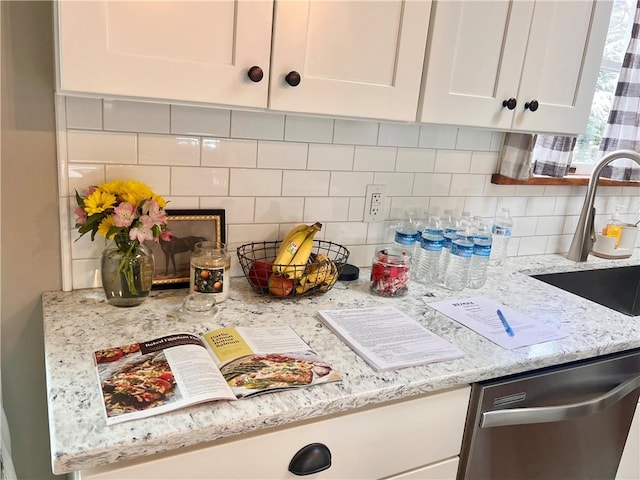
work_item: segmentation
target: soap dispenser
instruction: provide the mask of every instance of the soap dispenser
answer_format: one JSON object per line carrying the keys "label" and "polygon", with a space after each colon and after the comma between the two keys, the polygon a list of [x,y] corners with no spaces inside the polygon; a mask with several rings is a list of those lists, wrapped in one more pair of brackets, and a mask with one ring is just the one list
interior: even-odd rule
{"label": "soap dispenser", "polygon": [[625,207],[624,205],[616,205],[615,210],[608,221],[605,225],[602,230],[602,235],[607,237],[611,237],[615,238],[615,247],[617,248],[619,244],[622,231],[622,214]]}

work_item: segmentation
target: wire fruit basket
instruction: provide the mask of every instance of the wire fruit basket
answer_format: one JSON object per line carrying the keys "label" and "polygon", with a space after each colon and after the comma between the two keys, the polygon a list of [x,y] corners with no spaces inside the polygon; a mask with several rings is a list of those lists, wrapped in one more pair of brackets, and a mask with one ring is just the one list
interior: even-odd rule
{"label": "wire fruit basket", "polygon": [[273,261],[276,257],[281,241],[256,242],[242,245],[237,248],[237,255],[245,277],[254,291],[271,296],[281,298],[297,297],[326,292],[330,290],[336,282],[350,254],[349,250],[344,246],[328,241],[314,239],[312,252],[306,265],[297,266],[285,276],[273,274]]}

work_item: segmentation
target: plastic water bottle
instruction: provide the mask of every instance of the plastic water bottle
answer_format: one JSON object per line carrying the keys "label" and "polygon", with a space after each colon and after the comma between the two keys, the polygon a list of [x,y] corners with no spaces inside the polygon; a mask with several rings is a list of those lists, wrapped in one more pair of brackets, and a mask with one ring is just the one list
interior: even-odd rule
{"label": "plastic water bottle", "polygon": [[443,232],[440,218],[436,216],[432,216],[428,220],[421,237],[420,245],[417,263],[413,270],[416,273],[414,277],[416,281],[429,285],[437,282],[440,257],[444,242]]}
{"label": "plastic water bottle", "polygon": [[444,276],[446,271],[447,271],[452,243],[456,236],[457,231],[459,227],[459,219],[454,216],[452,210],[445,210],[445,216],[443,220],[443,232],[444,242],[440,257],[440,263],[438,271],[438,283],[442,285],[444,282]]}
{"label": "plastic water bottle", "polygon": [[490,264],[496,266],[502,265],[506,257],[509,240],[511,238],[513,222],[510,213],[509,208],[504,207],[501,211],[500,215],[496,216],[492,230],[492,245],[490,259]]}
{"label": "plastic water bottle", "polygon": [[[406,218],[398,223],[395,230],[394,243],[411,255],[412,260],[416,258],[416,246],[419,244],[421,232],[418,232],[415,221],[410,213]],[[415,265],[414,261],[411,263]]]}
{"label": "plastic water bottle", "polygon": [[475,229],[473,237],[474,240],[473,251],[467,279],[467,287],[472,288],[480,288],[485,284],[487,277],[487,268],[489,261],[492,244],[492,233],[488,226],[480,219],[474,219]]}
{"label": "plastic water bottle", "polygon": [[452,242],[451,250],[447,268],[444,278],[444,287],[453,290],[462,290],[466,286],[468,273],[473,253],[474,241],[471,229],[468,227],[458,231],[455,238]]}

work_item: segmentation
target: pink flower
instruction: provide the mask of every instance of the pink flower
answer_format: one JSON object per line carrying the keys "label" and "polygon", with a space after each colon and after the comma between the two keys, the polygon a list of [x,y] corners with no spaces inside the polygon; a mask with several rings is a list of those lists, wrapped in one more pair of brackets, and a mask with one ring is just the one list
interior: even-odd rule
{"label": "pink flower", "polygon": [[135,210],[134,206],[127,202],[122,202],[119,206],[114,209],[114,213],[113,217],[115,226],[120,227],[128,227],[132,224],[135,219]]}
{"label": "pink flower", "polygon": [[131,228],[129,235],[130,240],[137,240],[141,243],[147,240],[154,240],[153,231],[153,222],[148,215],[144,215],[140,217],[140,218],[138,223],[136,227]]}
{"label": "pink flower", "polygon": [[87,218],[87,214],[83,207],[79,206],[77,206],[74,211],[76,225],[84,225],[86,222]]}
{"label": "pink flower", "polygon": [[166,213],[159,205],[156,200],[148,200],[143,207],[143,211],[148,214],[154,224],[161,225],[167,224]]}
{"label": "pink flower", "polygon": [[161,233],[160,238],[161,240],[166,241],[171,241],[172,237],[173,239],[173,234],[169,231],[167,230],[165,230]]}

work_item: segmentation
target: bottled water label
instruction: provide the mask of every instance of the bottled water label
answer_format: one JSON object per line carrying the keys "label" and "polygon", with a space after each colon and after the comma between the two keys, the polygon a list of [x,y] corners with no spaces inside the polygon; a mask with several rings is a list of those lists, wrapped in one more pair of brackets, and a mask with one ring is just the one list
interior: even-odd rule
{"label": "bottled water label", "polygon": [[444,240],[441,238],[437,240],[422,237],[421,242],[421,248],[428,251],[435,252],[439,252],[443,249]]}
{"label": "bottled water label", "polygon": [[451,248],[451,254],[461,257],[467,258],[472,256],[473,254],[474,247],[473,243],[465,244],[461,244],[457,242],[453,242]]}
{"label": "bottled water label", "polygon": [[499,235],[507,237],[511,236],[511,227],[506,226],[494,225],[492,229],[492,233],[495,235]]}
{"label": "bottled water label", "polygon": [[413,233],[407,233],[396,231],[395,234],[395,242],[402,245],[414,245],[419,238],[419,232]]}
{"label": "bottled water label", "polygon": [[489,257],[491,252],[491,243],[486,244],[482,244],[474,243],[473,250],[473,255],[484,257]]}

